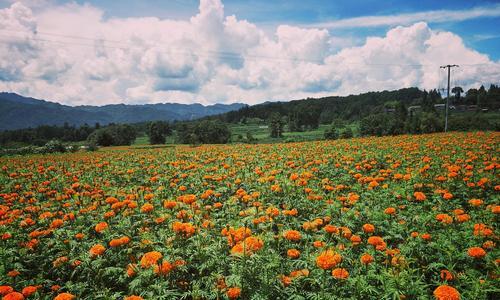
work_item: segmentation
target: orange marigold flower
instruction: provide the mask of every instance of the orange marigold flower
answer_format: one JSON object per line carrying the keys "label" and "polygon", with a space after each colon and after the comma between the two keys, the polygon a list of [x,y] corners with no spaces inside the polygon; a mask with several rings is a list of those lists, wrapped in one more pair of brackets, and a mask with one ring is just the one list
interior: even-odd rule
{"label": "orange marigold flower", "polygon": [[131,277],[135,275],[136,273],[136,268],[135,264],[128,264],[127,267],[126,272],[128,277]]}
{"label": "orange marigold flower", "polygon": [[490,240],[486,241],[485,241],[482,246],[482,248],[488,249],[492,249],[495,248],[496,244],[496,243]]}
{"label": "orange marigold flower", "polygon": [[14,290],[11,286],[3,285],[1,286],[0,287],[0,295],[6,295],[12,292],[14,292]]}
{"label": "orange marigold flower", "polygon": [[36,292],[39,287],[37,286],[27,286],[22,289],[22,294],[26,297],[28,297],[33,294],[36,293]]}
{"label": "orange marigold flower", "polygon": [[143,300],[143,298],[139,296],[133,295],[129,296],[128,296],[123,299],[125,300]]}
{"label": "orange marigold flower", "polygon": [[11,292],[3,297],[2,300],[23,300],[25,299],[22,293],[16,292]]}
{"label": "orange marigold flower", "polygon": [[296,249],[288,249],[287,252],[287,256],[290,258],[295,259],[299,257],[300,257],[300,251]]}
{"label": "orange marigold flower", "polygon": [[483,200],[479,199],[472,199],[468,201],[471,206],[476,207],[477,207],[483,204]]}
{"label": "orange marigold flower", "polygon": [[154,265],[156,265],[157,261],[161,259],[163,257],[161,253],[157,251],[150,251],[152,252],[148,252],[143,255],[140,262],[142,267],[144,268],[148,268]]}
{"label": "orange marigold flower", "polygon": [[385,214],[392,215],[396,213],[396,209],[393,207],[389,207],[385,209],[384,212]]}
{"label": "orange marigold flower", "polygon": [[372,224],[367,223],[362,226],[363,231],[366,233],[373,233],[375,230],[375,226]]}
{"label": "orange marigold flower", "polygon": [[460,298],[460,293],[454,288],[450,286],[446,285],[441,285],[434,290],[433,294],[436,299],[437,300],[459,300]]}
{"label": "orange marigold flower", "polygon": [[110,247],[118,247],[122,245],[128,244],[130,242],[130,238],[125,236],[126,237],[117,238],[119,239],[114,239],[109,242]]}
{"label": "orange marigold flower", "polygon": [[377,251],[378,250],[385,250],[386,246],[386,244],[382,238],[378,236],[371,236],[370,238],[369,236],[367,243],[375,247]]}
{"label": "orange marigold flower", "polygon": [[351,241],[353,245],[359,245],[361,242],[362,241],[360,236],[356,235],[352,235],[350,238],[350,242]]}
{"label": "orange marigold flower", "polygon": [[327,233],[334,234],[338,234],[339,232],[339,231],[338,227],[329,224],[327,225],[323,228]]}
{"label": "orange marigold flower", "polygon": [[99,233],[100,233],[108,228],[108,224],[105,222],[102,222],[98,223],[95,227],[95,231]]}
{"label": "orange marigold flower", "polygon": [[454,279],[453,275],[450,271],[446,270],[441,270],[440,275],[441,279],[444,280],[450,281]]}
{"label": "orange marigold flower", "polygon": [[448,192],[446,193],[444,193],[443,196],[444,199],[448,200],[453,198],[453,194],[452,194]]}
{"label": "orange marigold flower", "polygon": [[426,195],[424,193],[420,192],[414,192],[414,196],[417,201],[422,201],[426,200]]}
{"label": "orange marigold flower", "polygon": [[235,255],[251,255],[262,248],[263,246],[263,242],[260,238],[254,237],[248,237],[243,241],[237,244],[231,249],[231,253]]}
{"label": "orange marigold flower", "polygon": [[369,254],[366,253],[362,255],[360,259],[361,263],[367,265],[373,262],[374,260],[373,256],[372,256]]}
{"label": "orange marigold flower", "polygon": [[231,299],[237,299],[241,294],[241,289],[237,287],[230,287],[226,293],[230,300]]}
{"label": "orange marigold flower", "polygon": [[453,223],[453,218],[447,214],[440,214],[436,215],[436,220],[444,224],[449,224]]}
{"label": "orange marigold flower", "polygon": [[421,235],[421,238],[424,240],[429,241],[431,239],[431,235],[429,233],[425,233]]}
{"label": "orange marigold flower", "polygon": [[[21,274],[20,273],[20,272],[16,270],[12,270],[8,272],[7,275],[7,276],[11,277],[15,277]],[[67,258],[66,256],[66,260],[67,262]]]}
{"label": "orange marigold flower", "polygon": [[72,300],[77,298],[72,294],[70,293],[60,293],[62,294],[58,294],[54,299],[55,300]]}
{"label": "orange marigold flower", "polygon": [[295,230],[287,230],[289,231],[285,231],[283,235],[285,239],[292,241],[299,241],[301,238],[301,233],[299,231]]}
{"label": "orange marigold flower", "polygon": [[102,255],[105,251],[106,250],[104,246],[100,244],[95,244],[97,245],[92,246],[89,252],[90,252],[91,256],[93,257]]}
{"label": "orange marigold flower", "polygon": [[332,271],[332,276],[337,279],[347,279],[349,277],[349,273],[346,269],[342,268],[337,268],[333,270]]}
{"label": "orange marigold flower", "polygon": [[165,200],[163,203],[163,207],[168,209],[172,209],[172,208],[176,207],[177,203],[176,201],[171,201]]}
{"label": "orange marigold flower", "polygon": [[154,273],[157,274],[165,275],[169,274],[174,268],[174,265],[167,261],[163,261],[161,265],[155,265],[154,268]]}
{"label": "orange marigold flower", "polygon": [[316,263],[319,268],[326,270],[330,269],[334,267],[343,260],[340,254],[336,253],[332,250],[328,250],[324,251],[319,254],[316,259]]}
{"label": "orange marigold flower", "polygon": [[148,203],[144,204],[141,208],[141,212],[145,213],[149,213],[149,212],[153,211],[154,207],[152,204]]}
{"label": "orange marigold flower", "polygon": [[196,228],[193,224],[189,223],[184,223],[176,221],[172,225],[173,230],[177,233],[185,235],[186,237],[190,237],[191,236],[196,232]]}
{"label": "orange marigold flower", "polygon": [[322,241],[316,240],[318,241],[315,241],[313,242],[313,246],[316,248],[320,248],[325,246],[325,243]]}
{"label": "orange marigold flower", "polygon": [[486,255],[486,251],[483,248],[479,247],[472,247],[468,249],[468,254],[469,256],[474,258],[479,259],[485,256]]}

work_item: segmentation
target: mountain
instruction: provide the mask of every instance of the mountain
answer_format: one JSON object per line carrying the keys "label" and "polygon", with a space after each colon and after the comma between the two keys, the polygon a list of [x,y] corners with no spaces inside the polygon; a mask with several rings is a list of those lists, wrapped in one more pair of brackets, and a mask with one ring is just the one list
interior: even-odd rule
{"label": "mountain", "polygon": [[0,130],[7,130],[34,127],[41,125],[62,125],[65,123],[77,125],[101,123],[103,125],[111,123],[133,123],[156,120],[190,120],[212,115],[220,114],[239,109],[246,105],[240,103],[236,103],[227,105],[223,104],[218,104],[206,106],[199,104],[184,104],[168,103],[137,105],[128,105],[122,104],[99,106],[69,106],[43,100],[26,97],[13,93],[0,93]]}

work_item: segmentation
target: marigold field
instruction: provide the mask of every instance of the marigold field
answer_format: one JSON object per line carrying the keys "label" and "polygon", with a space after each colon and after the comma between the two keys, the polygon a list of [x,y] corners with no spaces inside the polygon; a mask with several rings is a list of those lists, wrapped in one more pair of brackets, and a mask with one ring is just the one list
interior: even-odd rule
{"label": "marigold field", "polygon": [[0,164],[0,293],[4,299],[264,299],[499,299],[500,260],[498,228],[500,211],[498,150],[500,134],[476,132],[423,135],[264,145],[181,146],[157,149],[112,148],[96,152],[2,158]]}

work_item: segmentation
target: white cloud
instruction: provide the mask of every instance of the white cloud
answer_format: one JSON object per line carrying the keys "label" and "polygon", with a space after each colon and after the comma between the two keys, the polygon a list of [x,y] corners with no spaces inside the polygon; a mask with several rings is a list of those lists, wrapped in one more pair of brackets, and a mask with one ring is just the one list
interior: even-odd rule
{"label": "white cloud", "polygon": [[204,104],[238,102],[257,103],[270,100],[285,100],[332,95],[343,95],[375,90],[393,89],[414,86],[428,89],[442,87],[443,76],[438,65],[450,63],[463,64],[459,70],[454,70],[454,81],[466,88],[482,84],[497,83],[500,76],[500,62],[492,61],[485,55],[466,47],[460,37],[450,32],[435,31],[423,22],[393,28],[383,37],[370,37],[358,47],[359,41],[336,37],[326,30],[285,25],[278,26],[272,35],[257,26],[236,16],[225,16],[221,0],[201,0],[199,13],[187,20],[170,20],[153,17],[141,18],[103,18],[104,12],[94,6],[71,3],[63,5],[50,4],[33,10],[20,2],[0,10],[0,91],[11,91],[26,95],[74,105],[88,104],[177,102],[188,103],[198,102]]}
{"label": "white cloud", "polygon": [[408,25],[418,22],[437,23],[460,21],[483,17],[496,17],[500,16],[500,5],[492,5],[494,6],[480,7],[464,10],[440,10],[399,14],[395,15],[369,16],[357,17],[313,24],[308,24],[307,27],[315,27],[335,29],[336,28],[374,27],[383,26]]}

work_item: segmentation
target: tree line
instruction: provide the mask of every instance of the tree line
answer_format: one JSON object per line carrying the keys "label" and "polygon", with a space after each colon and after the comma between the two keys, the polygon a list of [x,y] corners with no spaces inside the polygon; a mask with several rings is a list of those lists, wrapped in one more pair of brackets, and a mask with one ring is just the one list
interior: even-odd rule
{"label": "tree line", "polygon": [[[131,145],[139,134],[146,134],[150,144],[165,144],[167,136],[173,136],[174,142],[183,144],[226,143],[231,141],[230,124],[245,124],[256,119],[265,121],[269,128],[269,137],[274,138],[282,138],[285,132],[298,132],[310,130],[317,130],[320,124],[331,124],[324,132],[325,139],[347,138],[357,135],[393,135],[397,134],[438,132],[443,130],[443,104],[445,100],[437,90],[423,91],[417,88],[406,88],[394,91],[371,92],[343,97],[335,96],[314,99],[310,98],[285,102],[275,102],[243,107],[238,110],[193,121],[179,121],[171,123],[166,121],[156,121],[131,124],[111,124],[101,127],[98,122],[92,126],[85,124],[79,127],[73,125],[55,126],[45,125],[32,128],[4,131],[0,132],[0,146],[5,148],[11,145],[31,145],[42,146],[53,140],[69,143],[85,141],[89,146]],[[461,114],[451,114],[449,120],[449,130],[499,130],[500,87],[492,84],[487,91],[482,85],[479,89],[470,88],[466,93],[461,87],[454,87],[450,105],[456,109],[464,109],[473,113]],[[247,142],[255,142],[251,133],[247,133]],[[494,113],[494,117],[480,113],[486,110]],[[355,133],[352,123],[359,125]]]}

